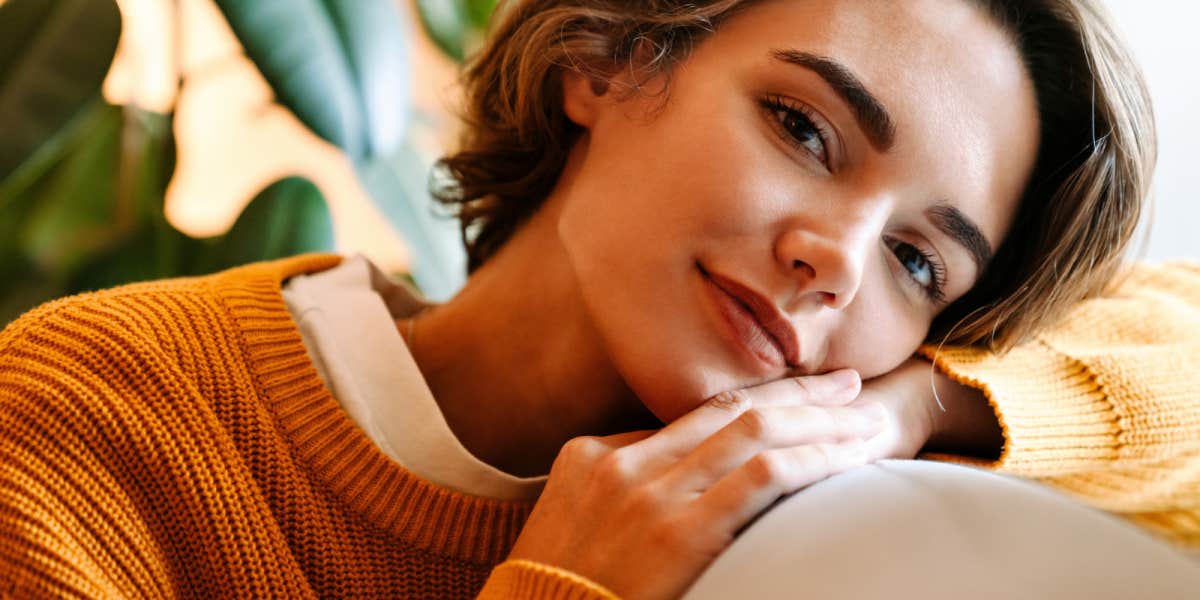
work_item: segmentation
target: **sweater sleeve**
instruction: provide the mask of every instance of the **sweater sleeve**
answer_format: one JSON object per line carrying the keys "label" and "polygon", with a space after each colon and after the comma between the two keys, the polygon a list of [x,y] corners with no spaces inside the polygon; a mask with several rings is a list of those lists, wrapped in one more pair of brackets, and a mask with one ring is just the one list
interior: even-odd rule
{"label": "sweater sleeve", "polygon": [[[149,320],[159,302],[184,302],[184,296],[127,295],[123,292],[64,299],[48,304],[9,325],[0,335],[0,598],[106,598],[259,596],[315,597],[282,545],[279,531],[256,511],[260,488],[243,470],[235,469],[242,459],[215,410],[160,339],[146,333],[163,324]],[[206,315],[197,309],[188,316],[202,320]]]}
{"label": "sweater sleeve", "polygon": [[121,447],[97,436],[97,412],[111,410],[102,391],[89,388],[72,370],[90,359],[73,346],[64,345],[42,318],[71,303],[61,301],[11,324],[0,336],[0,598],[69,597],[141,597],[143,593],[163,592],[154,582],[166,579],[162,561],[153,561],[154,540],[112,464],[100,457]]}
{"label": "sweater sleeve", "polygon": [[982,390],[995,412],[1006,440],[998,460],[990,461],[933,453],[922,457],[970,464],[1046,482],[1100,509],[1114,512],[1188,546],[1200,546],[1200,265],[1187,263],[1136,266],[1111,293],[1081,303],[1059,324],[1003,355],[978,349],[923,347],[919,352],[955,381]]}
{"label": "sweater sleeve", "polygon": [[556,599],[585,600],[618,600],[617,596],[605,588],[572,572],[529,560],[511,559],[499,565],[493,570],[478,598],[480,600],[501,600],[524,599],[552,600]]}

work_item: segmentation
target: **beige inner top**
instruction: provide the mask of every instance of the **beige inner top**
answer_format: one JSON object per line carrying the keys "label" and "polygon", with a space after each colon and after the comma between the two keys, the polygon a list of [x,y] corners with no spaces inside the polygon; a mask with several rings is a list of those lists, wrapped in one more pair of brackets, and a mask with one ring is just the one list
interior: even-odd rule
{"label": "beige inner top", "polygon": [[430,482],[466,494],[507,500],[536,498],[547,477],[518,477],[499,470],[473,456],[453,434],[395,323],[430,306],[417,292],[401,282],[393,281],[362,256],[352,256],[336,267],[322,272],[294,277],[285,282],[282,294],[319,376],[351,418],[385,454],[414,474]]}

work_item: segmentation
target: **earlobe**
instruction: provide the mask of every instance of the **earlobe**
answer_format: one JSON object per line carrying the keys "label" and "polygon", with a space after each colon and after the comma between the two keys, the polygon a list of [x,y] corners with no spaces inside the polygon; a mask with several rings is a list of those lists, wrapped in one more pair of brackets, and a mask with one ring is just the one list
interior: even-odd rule
{"label": "earlobe", "polygon": [[571,121],[584,128],[590,128],[595,122],[602,99],[609,89],[607,82],[588,77],[575,71],[568,70],[563,73],[563,92],[564,112]]}

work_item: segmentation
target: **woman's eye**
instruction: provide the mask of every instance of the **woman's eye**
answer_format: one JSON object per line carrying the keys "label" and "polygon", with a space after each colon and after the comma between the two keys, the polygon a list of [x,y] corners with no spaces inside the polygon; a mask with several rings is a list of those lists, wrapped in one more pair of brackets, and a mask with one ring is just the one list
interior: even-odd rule
{"label": "woman's eye", "polygon": [[785,134],[785,141],[798,150],[808,153],[828,168],[829,160],[826,134],[807,113],[805,108],[798,105],[792,106],[787,100],[780,98],[771,98],[763,101],[764,108],[768,109]]}
{"label": "woman's eye", "polygon": [[915,246],[898,240],[888,240],[888,244],[900,264],[907,272],[912,281],[921,288],[931,301],[938,302],[943,301],[943,274],[938,264],[932,257]]}

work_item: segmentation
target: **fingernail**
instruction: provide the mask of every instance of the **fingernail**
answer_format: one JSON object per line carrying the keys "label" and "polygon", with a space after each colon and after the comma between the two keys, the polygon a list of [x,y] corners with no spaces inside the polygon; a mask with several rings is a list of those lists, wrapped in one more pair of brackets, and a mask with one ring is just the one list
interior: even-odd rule
{"label": "fingernail", "polygon": [[844,369],[830,374],[835,385],[842,389],[848,389],[856,387],[860,383],[860,379],[858,373],[851,369]]}

